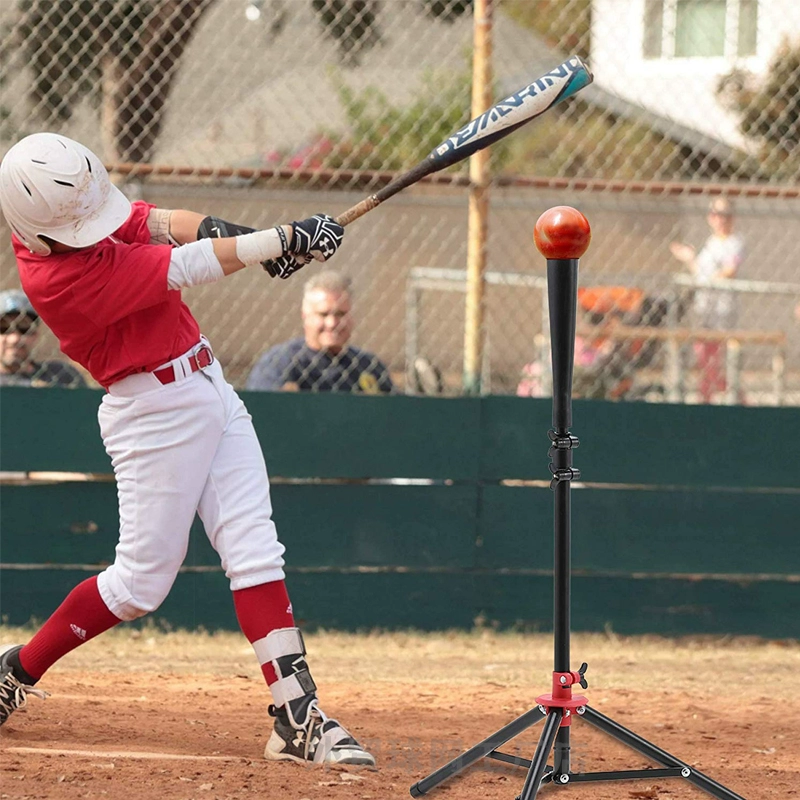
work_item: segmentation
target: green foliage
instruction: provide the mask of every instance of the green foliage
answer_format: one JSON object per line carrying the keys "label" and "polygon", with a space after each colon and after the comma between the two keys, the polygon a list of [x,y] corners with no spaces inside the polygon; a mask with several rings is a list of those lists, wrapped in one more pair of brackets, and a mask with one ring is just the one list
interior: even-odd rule
{"label": "green foliage", "polygon": [[722,103],[740,115],[740,129],[744,135],[758,142],[760,167],[764,178],[797,180],[800,169],[800,41],[793,42],[785,38],[773,57],[765,77],[758,82],[752,74],[739,69],[733,70],[720,80],[717,92]]}
{"label": "green foliage", "polygon": [[[536,120],[491,146],[492,170],[495,175],[534,175],[542,177],[585,177],[647,180],[654,179],[698,178],[697,165],[679,144],[652,132],[647,126],[626,121],[590,107],[578,99],[549,111],[546,121]],[[349,124],[350,136],[329,149],[319,166],[378,171],[407,169],[467,122],[470,116],[470,77],[466,72],[448,76],[433,72],[427,74],[415,99],[407,106],[394,105],[384,93],[372,86],[357,93],[338,78],[337,90]],[[467,172],[468,161],[450,167],[451,172]]]}
{"label": "green foliage", "polygon": [[[419,161],[450,135],[471,119],[470,111],[471,77],[469,73],[452,74],[432,71],[424,74],[421,87],[415,92],[413,101],[406,106],[393,104],[385,93],[372,86],[356,92],[339,78],[336,82],[337,92],[349,124],[350,136],[331,153],[326,166],[362,169],[393,170],[405,169]],[[493,158],[499,169],[508,151],[503,142],[493,147]],[[466,164],[454,165],[451,170],[466,170]]]}
{"label": "green foliage", "polygon": [[150,2],[137,3],[109,0],[21,0],[19,7],[23,13],[19,30],[33,75],[32,97],[48,122],[60,122],[70,118],[74,106],[85,93],[96,97],[101,80],[101,55],[105,53],[120,59],[122,67],[129,67],[142,51],[137,33],[152,10]]}
{"label": "green foliage", "polygon": [[589,177],[603,179],[625,179],[646,180],[698,178],[697,167],[679,144],[657,134],[644,124],[626,121],[608,113],[591,107],[581,100],[574,99],[548,112],[547,121],[534,121],[509,137],[509,155],[504,169],[508,174],[550,177]]}
{"label": "green foliage", "polygon": [[567,3],[563,0],[501,0],[500,8],[517,23],[536,32],[552,47],[567,53],[588,57],[590,52],[591,0],[571,0]]}

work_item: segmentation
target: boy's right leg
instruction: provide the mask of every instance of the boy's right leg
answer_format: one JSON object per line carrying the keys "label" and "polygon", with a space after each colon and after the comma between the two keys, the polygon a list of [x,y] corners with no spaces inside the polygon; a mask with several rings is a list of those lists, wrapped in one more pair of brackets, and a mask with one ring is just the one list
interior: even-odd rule
{"label": "boy's right leg", "polygon": [[284,581],[283,552],[271,515],[268,475],[259,443],[250,418],[241,401],[219,372],[213,374],[229,409],[226,430],[217,450],[206,487],[198,509],[211,542],[217,551],[230,582],[238,621],[243,632],[253,646],[274,701],[269,713],[275,718],[274,728],[265,751],[265,758],[319,764],[348,764],[375,765],[375,760],[339,722],[330,718],[319,708],[315,685],[308,668],[302,636],[296,626]]}

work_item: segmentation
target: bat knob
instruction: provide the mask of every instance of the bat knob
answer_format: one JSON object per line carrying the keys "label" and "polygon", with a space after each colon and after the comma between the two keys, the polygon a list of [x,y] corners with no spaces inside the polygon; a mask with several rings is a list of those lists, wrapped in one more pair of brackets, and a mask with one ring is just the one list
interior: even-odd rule
{"label": "bat knob", "polygon": [[582,213],[569,206],[557,206],[547,210],[540,216],[535,225],[533,239],[540,253],[548,259],[559,260],[578,259],[586,252],[591,240],[591,229],[588,221]]}

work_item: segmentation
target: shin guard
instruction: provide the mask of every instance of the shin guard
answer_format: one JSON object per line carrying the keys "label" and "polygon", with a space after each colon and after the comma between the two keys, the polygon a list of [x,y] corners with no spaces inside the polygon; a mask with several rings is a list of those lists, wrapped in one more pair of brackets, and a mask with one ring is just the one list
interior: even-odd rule
{"label": "shin guard", "polygon": [[305,728],[308,724],[313,704],[316,699],[316,686],[311,676],[305,659],[306,651],[301,631],[297,627],[274,629],[265,637],[254,642],[253,646],[260,664],[271,663],[278,678],[270,686],[276,707],[285,707],[291,725],[298,730]]}

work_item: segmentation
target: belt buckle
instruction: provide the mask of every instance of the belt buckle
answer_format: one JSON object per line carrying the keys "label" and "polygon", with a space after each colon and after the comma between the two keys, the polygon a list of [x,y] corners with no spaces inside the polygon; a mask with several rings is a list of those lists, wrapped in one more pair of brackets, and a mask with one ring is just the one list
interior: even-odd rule
{"label": "belt buckle", "polygon": [[200,371],[210,367],[214,360],[214,356],[210,347],[203,343],[196,352],[195,355],[196,362]]}

